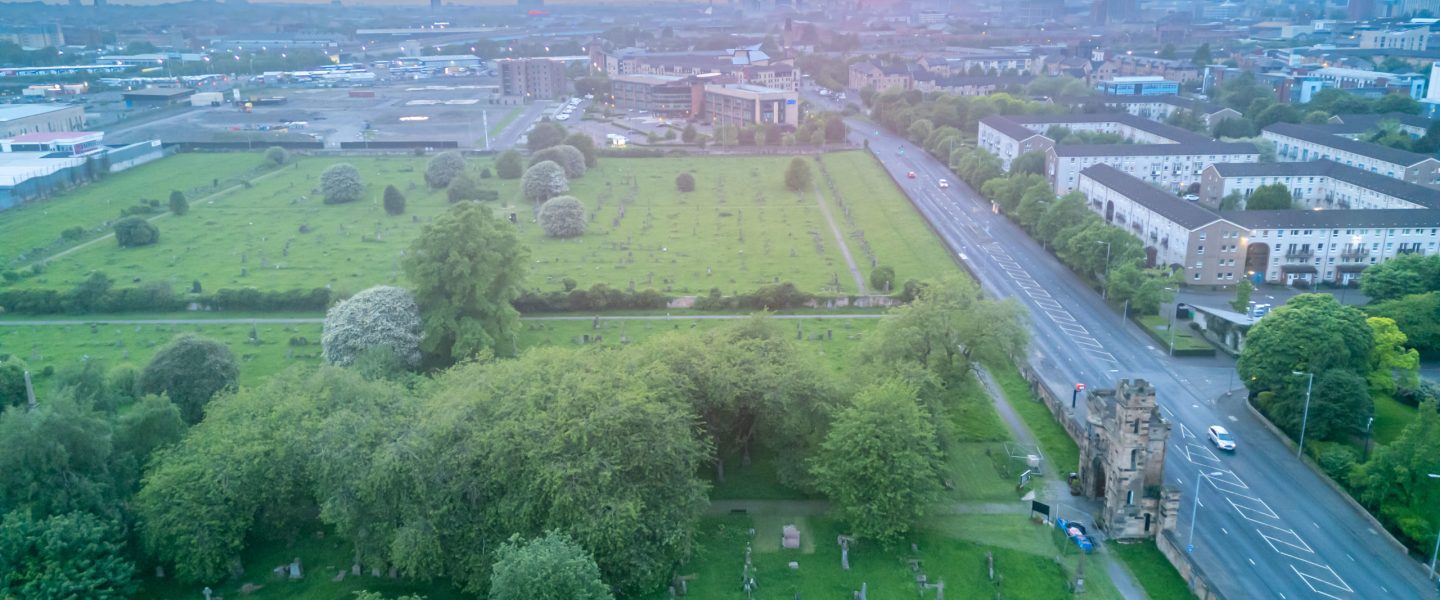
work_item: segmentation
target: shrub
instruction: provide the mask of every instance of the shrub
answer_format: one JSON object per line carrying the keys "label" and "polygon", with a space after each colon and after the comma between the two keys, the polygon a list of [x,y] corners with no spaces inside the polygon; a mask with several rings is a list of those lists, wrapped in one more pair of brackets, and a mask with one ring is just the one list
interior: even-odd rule
{"label": "shrub", "polygon": [[577,149],[572,146],[564,145],[556,145],[537,152],[532,155],[530,165],[535,165],[545,161],[550,161],[554,162],[562,167],[567,178],[574,179],[583,177],[586,172],[586,163],[584,155]]}
{"label": "shrub", "polygon": [[406,197],[393,185],[387,185],[383,193],[383,206],[388,215],[400,215],[404,213],[406,209]]}
{"label": "shrub", "polygon": [[584,208],[578,200],[571,196],[560,196],[547,200],[540,208],[538,219],[547,236],[559,238],[577,237],[584,234],[586,227],[586,216]]}
{"label": "shrub", "polygon": [[1338,444],[1325,444],[1324,448],[1320,450],[1317,461],[1322,470],[1333,479],[1342,485],[1348,485],[1350,474],[1359,460],[1353,448]]}
{"label": "shrub", "polygon": [[346,163],[338,163],[327,168],[321,175],[321,190],[326,204],[337,204],[353,202],[359,200],[363,194],[364,188],[359,171],[353,165]]}
{"label": "shrub", "polygon": [[566,136],[564,128],[558,124],[547,120],[542,120],[533,127],[527,134],[527,148],[532,152],[537,152],[549,147],[561,144]]}
{"label": "shrub", "polygon": [[565,175],[563,168],[557,163],[550,161],[544,161],[531,166],[526,170],[521,183],[523,196],[528,200],[538,204],[557,196],[563,195],[569,192],[568,180]]}
{"label": "shrub", "polygon": [[499,178],[504,179],[518,179],[523,175],[525,167],[523,159],[519,152],[512,150],[508,150],[498,156],[496,163],[496,173]]}
{"label": "shrub", "polygon": [[115,366],[106,375],[108,389],[121,396],[123,400],[133,400],[139,396],[138,388],[141,371],[133,365],[126,363]]}
{"label": "shrub", "polygon": [[80,239],[84,236],[85,230],[82,226],[75,226],[66,229],[61,232],[61,238],[67,241],[75,241]]}
{"label": "shrub", "polygon": [[408,290],[389,286],[378,286],[363,291],[337,304],[326,313],[322,337],[323,355],[328,363],[344,366],[349,365],[367,351],[383,349],[402,361],[409,368],[418,367],[420,360],[421,321],[419,309],[412,294]]}
{"label": "shrub", "polygon": [[434,189],[445,188],[458,176],[464,173],[466,165],[463,157],[457,151],[447,151],[437,155],[428,162],[424,177],[428,185]]}
{"label": "shrub", "polygon": [[874,269],[870,276],[870,284],[874,291],[879,292],[888,292],[893,290],[895,275],[894,271],[892,267],[882,265]]}
{"label": "shrub", "polygon": [[277,167],[286,164],[290,159],[290,153],[283,147],[274,146],[267,149],[264,154],[264,161],[266,166],[273,167]]}
{"label": "shrub", "polygon": [[479,175],[480,179],[489,179],[493,177],[492,171],[489,167],[485,167],[480,170]]}
{"label": "shrub", "polygon": [[575,148],[581,152],[585,160],[585,167],[592,168],[599,164],[593,139],[587,134],[577,132],[569,136],[564,140],[564,144]]}
{"label": "shrub", "polygon": [[793,191],[799,192],[811,187],[812,175],[808,162],[804,159],[800,157],[794,157],[790,163],[785,174],[785,183],[787,188]]}
{"label": "shrub", "polygon": [[693,124],[687,124],[681,134],[681,140],[685,143],[693,143],[696,141],[698,133]]}
{"label": "shrub", "polygon": [[459,202],[465,200],[475,200],[479,188],[477,182],[468,174],[462,173],[451,180],[446,190],[447,199],[452,203]]}
{"label": "shrub", "polygon": [[183,418],[192,425],[202,420],[204,407],[216,393],[234,387],[240,370],[231,351],[223,343],[186,333],[176,338],[159,350],[142,372],[139,381],[139,389],[142,394],[164,394],[180,408]]}
{"label": "shrub", "polygon": [[675,182],[677,190],[683,193],[693,192],[695,188],[695,178],[689,173],[682,173],[676,176]]}
{"label": "shrub", "polygon": [[189,203],[183,192],[176,190],[170,193],[168,202],[170,212],[177,216],[181,216],[187,214],[189,209]]}
{"label": "shrub", "polygon": [[132,216],[119,220],[114,226],[114,230],[117,241],[121,247],[135,247],[153,244],[158,242],[159,235],[158,228],[144,218],[136,216]]}

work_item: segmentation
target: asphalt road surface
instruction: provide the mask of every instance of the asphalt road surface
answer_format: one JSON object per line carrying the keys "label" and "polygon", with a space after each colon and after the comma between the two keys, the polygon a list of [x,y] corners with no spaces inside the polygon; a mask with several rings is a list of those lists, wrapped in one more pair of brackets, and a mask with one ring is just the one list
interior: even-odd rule
{"label": "asphalt road surface", "polygon": [[[1098,296],[1008,219],[991,211],[990,203],[950,173],[943,164],[898,136],[857,120],[850,121],[853,142],[868,140],[870,147],[951,249],[978,275],[987,294],[1017,299],[1028,309],[1032,334],[1029,358],[1051,388],[1067,395],[1076,382],[1095,388],[1113,387],[1121,378],[1145,378],[1155,386],[1163,414],[1174,424],[1165,467],[1166,484],[1183,490],[1178,530],[1180,543],[1192,542],[1194,558],[1214,586],[1228,598],[1315,598],[1396,599],[1432,598],[1437,595],[1420,564],[1397,547],[1358,510],[1307,468],[1245,409],[1243,388],[1231,378],[1233,362],[1222,359],[1173,359],[1134,325],[1124,323]],[[1220,455],[1203,437],[1207,426],[1223,424],[1238,438],[1238,452]],[[1193,541],[1187,537],[1198,480],[1202,484]],[[941,177],[950,180],[949,190],[937,186]],[[1084,402],[1073,416],[1083,420]],[[906,179],[907,171],[916,171],[917,179]]]}

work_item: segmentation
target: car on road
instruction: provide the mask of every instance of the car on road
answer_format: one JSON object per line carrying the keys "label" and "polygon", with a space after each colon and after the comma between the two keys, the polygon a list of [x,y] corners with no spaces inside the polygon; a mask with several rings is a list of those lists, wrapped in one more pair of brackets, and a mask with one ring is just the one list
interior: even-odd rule
{"label": "car on road", "polygon": [[1214,425],[1208,428],[1207,433],[1207,437],[1212,444],[1222,451],[1235,451],[1236,447],[1236,443],[1234,438],[1224,426]]}
{"label": "car on road", "polygon": [[916,179],[917,175],[915,171],[909,171],[906,176],[910,179]]}
{"label": "car on road", "polygon": [[1187,194],[1182,197],[1186,200],[1191,202],[1195,202],[1199,200],[1199,196],[1195,194]]}
{"label": "car on road", "polygon": [[938,184],[939,188],[944,189],[948,189],[949,183],[947,179],[942,178],[938,180]]}

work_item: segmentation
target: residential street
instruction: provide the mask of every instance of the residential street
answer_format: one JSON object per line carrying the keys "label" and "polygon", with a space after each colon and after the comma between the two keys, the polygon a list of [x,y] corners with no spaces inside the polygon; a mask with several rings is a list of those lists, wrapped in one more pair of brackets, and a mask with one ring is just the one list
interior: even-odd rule
{"label": "residential street", "polygon": [[[1067,395],[1075,383],[1111,388],[1121,378],[1144,378],[1156,386],[1163,414],[1175,424],[1165,470],[1167,483],[1182,490],[1179,533],[1183,544],[1190,520],[1197,480],[1205,472],[1193,542],[1196,561],[1215,586],[1228,598],[1433,598],[1436,592],[1417,561],[1411,559],[1366,516],[1303,464],[1246,409],[1242,387],[1231,379],[1234,362],[1224,359],[1172,359],[1133,324],[1125,323],[1067,269],[1007,219],[991,211],[989,204],[935,159],[903,139],[860,120],[850,120],[853,142],[869,141],[871,148],[956,255],[978,276],[987,294],[1019,299],[1031,315],[1030,361],[1051,389]],[[1202,436],[1206,426],[1223,423],[1239,438],[1239,451],[1233,455],[1217,455]],[[953,181],[949,190],[937,187],[940,177]],[[1071,418],[1084,419],[1082,403]],[[914,181],[904,177],[911,169],[919,175]]]}

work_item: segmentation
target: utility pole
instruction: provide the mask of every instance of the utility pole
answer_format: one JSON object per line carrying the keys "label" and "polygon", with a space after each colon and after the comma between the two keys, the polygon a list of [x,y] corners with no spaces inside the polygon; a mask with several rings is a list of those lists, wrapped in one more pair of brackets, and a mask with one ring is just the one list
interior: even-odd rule
{"label": "utility pole", "polygon": [[484,130],[485,150],[490,150],[490,138],[488,128],[488,111],[482,110],[482,126]]}
{"label": "utility pole", "polygon": [[26,369],[23,373],[27,396],[28,409],[33,412],[38,409],[38,402],[35,395],[30,372]]}
{"label": "utility pole", "polygon": [[1297,453],[1297,457],[1303,456],[1303,450],[1305,438],[1305,434],[1308,423],[1308,412],[1310,407],[1311,393],[1313,388],[1314,372],[1303,373],[1298,371],[1293,371],[1293,375],[1308,375],[1308,379],[1306,395],[1306,400],[1302,420],[1302,428],[1299,439]]}

